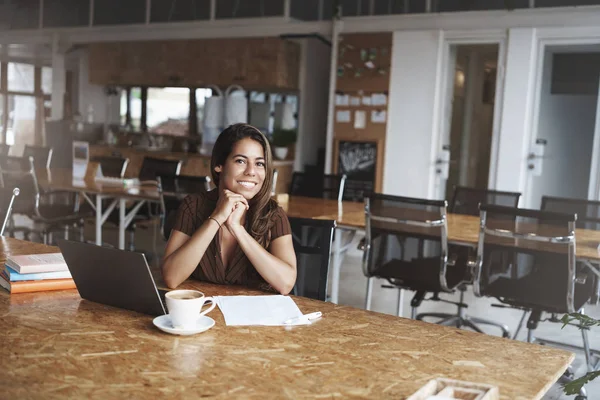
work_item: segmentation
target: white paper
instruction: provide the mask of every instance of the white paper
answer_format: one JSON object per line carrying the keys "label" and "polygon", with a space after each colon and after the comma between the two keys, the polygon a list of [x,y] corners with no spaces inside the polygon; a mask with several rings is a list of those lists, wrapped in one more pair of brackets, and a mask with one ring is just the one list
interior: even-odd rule
{"label": "white paper", "polygon": [[357,129],[365,129],[366,125],[366,112],[362,110],[356,110],[354,116],[354,128]]}
{"label": "white paper", "polygon": [[361,98],[359,97],[351,96],[350,99],[350,105],[353,106],[360,106]]}
{"label": "white paper", "polygon": [[[293,318],[297,318],[303,315],[291,297],[280,295],[265,296],[215,296],[214,298],[224,317],[227,326],[283,326],[285,321]],[[310,324],[310,321],[304,320],[292,325],[303,325]]]}
{"label": "white paper", "polygon": [[345,123],[349,123],[351,120],[351,114],[349,110],[338,110],[336,113],[336,122]]}
{"label": "white paper", "polygon": [[385,123],[386,121],[386,111],[378,111],[375,110],[371,111],[371,122],[374,123]]}
{"label": "white paper", "polygon": [[387,97],[385,94],[381,93],[375,93],[371,95],[371,101],[373,106],[383,106],[387,104]]}
{"label": "white paper", "polygon": [[338,106],[348,106],[349,104],[349,95],[347,95],[337,94],[335,98],[335,104]]}
{"label": "white paper", "polygon": [[362,104],[365,105],[369,106],[372,105],[372,100],[371,96],[363,96],[362,99]]}

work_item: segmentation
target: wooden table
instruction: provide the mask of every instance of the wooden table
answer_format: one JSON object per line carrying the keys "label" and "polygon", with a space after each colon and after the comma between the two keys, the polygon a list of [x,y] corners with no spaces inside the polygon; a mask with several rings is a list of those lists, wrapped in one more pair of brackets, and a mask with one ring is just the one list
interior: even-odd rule
{"label": "wooden table", "polygon": [[[432,378],[444,377],[498,385],[502,399],[539,399],[561,375],[574,358],[571,353],[543,346],[525,343],[299,297],[293,297],[303,313],[322,311],[324,317],[311,326],[281,327],[227,327],[220,311],[216,309],[208,315],[217,321],[215,327],[204,333],[188,337],[170,336],[153,327],[151,317],[82,300],[76,290],[11,295],[0,290],[0,325],[3,341],[0,351],[0,366],[2,370],[2,398],[145,398],[158,395],[162,398],[200,397],[223,398],[356,398],[397,399],[407,397]],[[8,255],[55,252],[57,248],[6,238],[0,238],[0,263]],[[208,295],[249,295],[261,293],[240,287],[222,286],[189,281],[184,286],[202,290]]]}
{"label": "wooden table", "polygon": [[[337,224],[333,251],[332,270],[331,302],[337,303],[339,295],[339,278],[342,260],[341,247],[343,230],[364,230],[365,222],[364,203],[344,202],[339,203],[335,200],[319,199],[296,196],[290,196],[288,201],[281,204],[289,217],[297,217],[327,219],[334,219]],[[451,244],[476,247],[479,233],[479,217],[459,214],[447,214],[448,226],[448,242]],[[598,249],[600,242],[600,231],[581,229],[576,229],[576,256],[578,260],[586,263],[592,272],[600,277],[600,271],[596,264],[600,263],[600,253]]]}

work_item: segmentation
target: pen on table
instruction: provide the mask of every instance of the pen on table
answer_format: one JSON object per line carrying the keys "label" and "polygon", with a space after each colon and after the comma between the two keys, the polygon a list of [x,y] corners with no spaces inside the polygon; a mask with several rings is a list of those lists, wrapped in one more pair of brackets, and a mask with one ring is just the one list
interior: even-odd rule
{"label": "pen on table", "polygon": [[286,320],[283,324],[289,325],[287,324],[292,324],[303,321],[309,321],[320,318],[323,314],[320,312],[313,312],[315,313],[311,313],[303,315],[302,316]]}

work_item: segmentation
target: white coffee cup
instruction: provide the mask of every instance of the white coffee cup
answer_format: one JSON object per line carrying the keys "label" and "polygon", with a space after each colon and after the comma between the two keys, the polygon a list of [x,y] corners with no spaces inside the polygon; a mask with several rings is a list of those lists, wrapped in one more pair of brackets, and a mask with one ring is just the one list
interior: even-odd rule
{"label": "white coffee cup", "polygon": [[[173,327],[177,329],[191,329],[195,327],[199,317],[213,310],[216,304],[212,297],[205,297],[202,292],[195,290],[174,290],[168,292],[165,296],[167,306]],[[209,308],[201,312],[204,305],[208,300],[212,303]]]}

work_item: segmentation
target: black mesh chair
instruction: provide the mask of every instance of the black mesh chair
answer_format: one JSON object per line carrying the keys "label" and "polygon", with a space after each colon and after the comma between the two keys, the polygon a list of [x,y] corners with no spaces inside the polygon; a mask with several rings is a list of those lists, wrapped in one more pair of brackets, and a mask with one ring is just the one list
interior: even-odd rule
{"label": "black mesh chair", "polygon": [[416,291],[411,303],[412,309],[411,317],[416,318],[417,307],[421,305],[427,293],[452,292],[456,286],[464,280],[464,275],[461,270],[457,274],[453,268],[453,258],[448,255],[447,235],[446,202],[378,194],[369,194],[365,199],[365,214],[366,218],[365,241],[363,261],[363,272],[368,278],[366,301],[366,310],[370,309],[373,284],[373,278],[384,278],[394,287],[400,289],[398,299],[398,315],[401,315],[402,299],[402,289]]}
{"label": "black mesh chair", "polygon": [[90,159],[90,161],[98,163],[101,169],[103,176],[121,178],[123,178],[125,174],[129,160],[128,158],[119,157],[111,156],[97,156]]}
{"label": "black mesh chair", "polygon": [[[471,281],[471,273],[468,264],[469,259],[475,259],[475,254],[472,249],[462,246],[450,246],[452,254],[455,254],[457,258],[455,266],[456,271],[462,270],[467,282],[460,285],[456,288],[460,291],[460,297],[458,302],[448,302],[456,305],[458,309],[456,314],[441,313],[424,313],[417,316],[419,320],[430,317],[439,318],[446,322],[459,328],[463,326],[477,327],[480,332],[482,330],[476,325],[487,325],[494,326],[500,329],[504,337],[510,337],[510,332],[506,325],[487,319],[470,317],[465,314],[465,310],[468,306],[464,301],[464,294],[467,288],[467,283]],[[479,216],[479,204],[489,204],[512,207],[517,207],[521,194],[517,192],[500,191],[487,189],[482,189],[460,186],[455,186],[449,209],[451,213],[456,214]]]}
{"label": "black mesh chair", "polygon": [[342,200],[347,201],[360,202],[364,202],[364,197],[368,194],[374,192],[374,182],[370,181],[366,181],[354,179],[348,177],[345,181],[344,190]]}
{"label": "black mesh chair", "polygon": [[[533,334],[541,319],[543,313],[551,313],[549,321],[560,322],[556,314],[583,312],[583,307],[593,294],[594,284],[591,272],[577,267],[575,256],[576,241],[575,237],[576,215],[535,210],[530,210],[488,205],[481,205],[479,242],[474,280],[474,291],[476,296],[493,297],[510,306],[530,310],[527,339],[530,343],[535,341]],[[592,361],[586,329],[581,329],[588,370],[594,370],[596,366]]]}
{"label": "black mesh chair", "polygon": [[344,190],[346,175],[314,174],[299,172],[294,172],[292,176],[292,180],[289,193],[292,195],[330,199],[342,201]]}
{"label": "black mesh chair", "polygon": [[138,177],[140,181],[156,180],[157,176],[179,175],[182,163],[182,160],[168,160],[149,157],[144,157]]}
{"label": "black mesh chair", "polygon": [[9,222],[14,202],[16,198],[20,192],[19,188],[12,189],[8,188],[0,187],[0,236],[3,236],[6,228]]}
{"label": "black mesh chair", "polygon": [[10,145],[6,144],[0,144],[0,157],[4,156],[8,156],[9,154],[10,149]]}
{"label": "black mesh chair", "polygon": [[23,154],[23,158],[27,160],[29,157],[33,157],[34,161],[35,168],[50,168],[52,160],[53,148],[49,147],[26,145]]}
{"label": "black mesh chair", "polygon": [[297,259],[297,276],[296,283],[292,292],[294,295],[312,298],[323,301],[326,300],[329,265],[330,257],[329,257],[335,224],[335,220],[323,220],[299,218],[289,218],[292,231],[293,244]]}
{"label": "black mesh chair", "polygon": [[[68,238],[68,230],[71,225],[83,226],[83,218],[91,215],[81,213],[71,205],[59,204],[45,201],[55,193],[44,193],[40,191],[33,157],[29,157],[29,170],[25,171],[21,169],[13,170],[2,168],[0,172],[3,187],[10,189],[18,187],[20,191],[19,200],[13,207],[13,211],[6,231],[12,236],[17,232],[23,232],[28,239],[32,232],[38,234],[42,237],[44,245],[52,242],[52,233],[59,229],[64,229],[65,234]],[[15,227],[12,217],[16,214],[25,215],[42,228]],[[16,166],[21,168],[21,163]]]}
{"label": "black mesh chair", "polygon": [[170,236],[171,230],[175,222],[176,213],[183,198],[190,194],[196,194],[208,191],[212,188],[210,187],[211,178],[207,176],[186,176],[180,175],[178,176],[168,175],[166,176],[159,176],[163,193],[163,200],[165,212],[161,219],[161,230],[165,239],[168,240]]}

